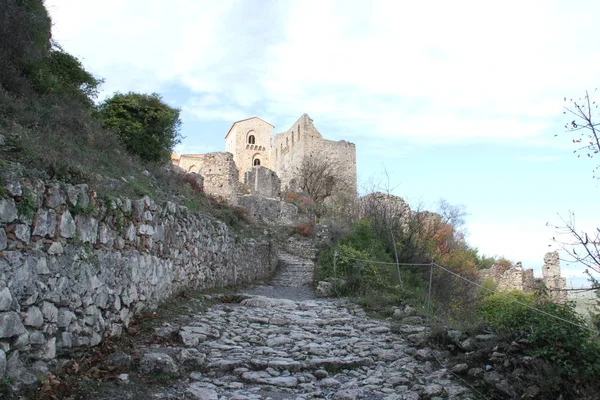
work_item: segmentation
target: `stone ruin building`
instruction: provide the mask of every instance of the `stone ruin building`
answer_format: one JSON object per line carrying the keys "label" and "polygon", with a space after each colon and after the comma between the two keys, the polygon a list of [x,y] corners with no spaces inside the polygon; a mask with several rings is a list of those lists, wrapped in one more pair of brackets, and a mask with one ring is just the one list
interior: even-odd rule
{"label": "stone ruin building", "polygon": [[520,290],[526,293],[531,293],[536,291],[540,288],[540,284],[544,285],[551,300],[558,303],[564,303],[567,299],[566,290],[566,279],[561,276],[559,255],[557,251],[545,253],[544,264],[542,268],[542,279],[536,279],[533,273],[533,269],[523,269],[522,264],[519,262],[513,267],[507,269],[504,265],[496,264],[488,270],[481,273],[482,277],[490,279],[498,283],[498,291]]}
{"label": "stone ruin building", "polygon": [[357,191],[356,156],[355,144],[343,140],[335,141],[324,139],[307,114],[303,114],[289,129],[281,133],[273,135],[273,125],[257,117],[250,118],[234,122],[225,136],[226,152],[219,152],[204,154],[194,154],[172,155],[172,162],[187,172],[193,172],[204,177],[203,187],[206,193],[222,199],[231,204],[242,206],[250,211],[255,218],[267,220],[279,219],[279,222],[288,222],[294,211],[280,202],[282,195],[289,191],[298,191],[298,170],[306,159],[329,163],[336,177],[335,197],[355,198]]}

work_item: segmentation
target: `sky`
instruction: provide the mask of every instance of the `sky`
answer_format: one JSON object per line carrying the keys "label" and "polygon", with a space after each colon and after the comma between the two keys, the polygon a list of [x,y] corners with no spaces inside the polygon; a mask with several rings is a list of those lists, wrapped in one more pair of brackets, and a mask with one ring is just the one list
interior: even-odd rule
{"label": "sky", "polygon": [[[600,159],[577,158],[571,134],[565,131],[564,98],[578,98],[599,85],[600,37],[595,30],[600,1],[507,0],[502,2],[467,1],[237,0],[45,0],[53,22],[53,36],[67,51],[79,58],[90,72],[105,80],[100,100],[117,91],[158,92],[168,104],[181,109],[183,142],[175,149],[180,154],[225,151],[224,136],[234,121],[257,116],[275,125],[275,133],[287,130],[301,114],[308,113],[325,139],[350,141],[356,144],[359,187],[369,187],[371,182],[388,182],[394,193],[405,198],[413,208],[434,210],[440,197],[467,210],[467,241],[487,256],[503,256],[541,274],[544,254],[556,248],[552,240],[557,231],[546,224],[560,225],[572,210],[576,216],[578,229],[590,231],[600,225],[597,209],[600,183],[591,172]],[[563,275],[576,286],[582,285],[583,266],[563,263]]]}

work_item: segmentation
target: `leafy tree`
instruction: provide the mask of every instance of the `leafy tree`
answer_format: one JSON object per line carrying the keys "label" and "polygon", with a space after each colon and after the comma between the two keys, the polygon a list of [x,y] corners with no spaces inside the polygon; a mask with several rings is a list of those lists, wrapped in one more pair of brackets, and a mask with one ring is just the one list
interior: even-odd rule
{"label": "leafy tree", "polygon": [[97,94],[97,90],[102,81],[97,79],[85,69],[79,60],[65,51],[56,43],[51,40],[51,21],[42,0],[6,0],[0,2],[0,71],[0,85],[10,92],[22,95],[36,93],[40,95],[63,94],[75,99],[90,108]]}
{"label": "leafy tree", "polygon": [[72,55],[64,51],[58,44],[54,44],[47,57],[43,60],[43,64],[37,67],[37,71],[32,77],[34,87],[38,93],[42,94],[59,93],[65,93],[80,100],[84,104],[89,107],[93,107],[93,101],[97,96],[99,86],[103,81],[96,78],[84,68],[80,61]]}
{"label": "leafy tree", "polygon": [[117,93],[102,103],[98,109],[100,118],[105,128],[112,130],[117,134],[129,152],[139,156],[142,160],[151,162],[169,160],[173,147],[181,141],[179,130],[181,125],[180,110],[171,107],[162,101],[161,96],[155,93],[150,95],[130,92],[126,94]]}

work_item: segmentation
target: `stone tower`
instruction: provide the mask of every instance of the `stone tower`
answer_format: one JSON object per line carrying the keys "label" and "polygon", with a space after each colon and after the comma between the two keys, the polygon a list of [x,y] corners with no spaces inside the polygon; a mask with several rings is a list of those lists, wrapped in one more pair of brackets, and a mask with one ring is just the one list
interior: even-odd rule
{"label": "stone tower", "polygon": [[232,126],[225,137],[226,147],[226,151],[233,154],[235,163],[239,171],[239,180],[243,182],[245,172],[249,170],[254,166],[263,166],[272,170],[274,169],[271,158],[271,140],[274,126],[257,117],[253,117],[240,121],[234,122]]}
{"label": "stone tower", "polygon": [[555,251],[546,253],[544,259],[544,265],[542,268],[543,281],[549,291],[550,298],[555,302],[560,303],[564,303],[567,299],[566,293],[564,290],[566,287],[566,279],[561,276],[559,254]]}

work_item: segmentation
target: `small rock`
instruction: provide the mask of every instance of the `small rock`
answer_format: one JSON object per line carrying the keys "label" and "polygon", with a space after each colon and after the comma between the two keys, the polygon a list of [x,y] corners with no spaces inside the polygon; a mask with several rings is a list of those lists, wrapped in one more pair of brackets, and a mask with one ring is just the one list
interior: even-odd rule
{"label": "small rock", "polygon": [[332,378],[325,378],[319,382],[319,385],[322,387],[331,387],[340,386],[341,384],[341,382],[336,379]]}
{"label": "small rock", "polygon": [[0,313],[0,338],[8,338],[20,335],[26,332],[24,325],[22,323],[21,319],[17,313],[12,311],[8,312]]}
{"label": "small rock", "polygon": [[6,286],[4,289],[0,291],[0,311],[9,311],[12,304],[13,299],[10,291]]}
{"label": "small rock", "polygon": [[467,364],[463,363],[459,363],[461,364],[457,364],[451,368],[451,371],[454,373],[460,374],[466,372],[468,369],[469,368]]}
{"label": "small rock", "polygon": [[34,307],[30,307],[27,313],[24,324],[27,326],[37,327],[41,327],[43,325],[44,319],[43,315],[41,311],[38,307],[32,306]]}
{"label": "small rock", "polygon": [[47,251],[48,254],[53,255],[60,255],[64,253],[64,250],[62,244],[59,242],[53,242],[50,246]]}
{"label": "small rock", "polygon": [[328,377],[329,375],[329,373],[325,370],[321,369],[314,371],[314,376],[318,379],[323,379]]}
{"label": "small rock", "polygon": [[430,397],[437,396],[442,394],[443,390],[442,386],[438,384],[430,384],[424,388],[422,394],[425,396]]}
{"label": "small rock", "polygon": [[206,364],[206,355],[200,352],[196,349],[182,349],[180,353],[176,356],[183,366],[189,368],[203,368]]}
{"label": "small rock", "polygon": [[358,396],[363,392],[359,390],[339,390],[334,394],[333,399],[338,400],[355,400],[359,397]]}
{"label": "small rock", "polygon": [[416,352],[414,356],[416,360],[424,361],[433,360],[434,358],[433,353],[431,349],[423,348],[425,349],[420,349]]}
{"label": "small rock", "polygon": [[479,377],[483,376],[484,372],[484,370],[480,368],[475,367],[468,370],[467,374],[470,376],[475,377]]}
{"label": "small rock", "polygon": [[174,361],[169,355],[161,353],[145,353],[140,362],[140,372],[147,374],[152,373],[162,373],[170,375],[178,375],[179,371],[177,366]]}
{"label": "small rock", "polygon": [[202,383],[198,382],[194,382],[187,388],[185,393],[187,398],[198,400],[218,400],[218,396],[215,390],[204,387]]}
{"label": "small rock", "polygon": [[5,376],[6,374],[7,362],[6,355],[5,351],[0,349],[0,376]]}
{"label": "small rock", "polygon": [[483,376],[483,379],[488,383],[493,384],[497,383],[501,381],[501,376],[495,371],[491,371],[493,372],[485,372]]}

